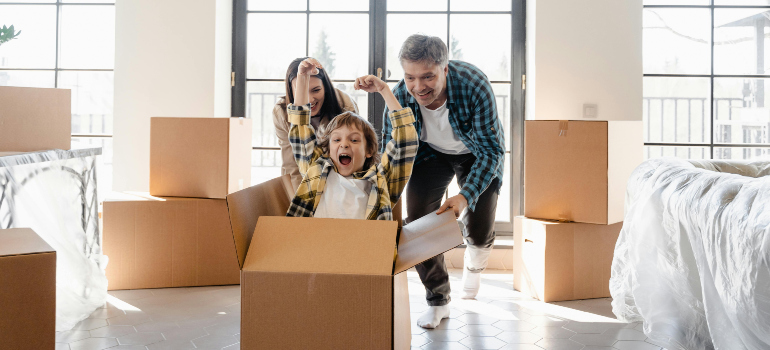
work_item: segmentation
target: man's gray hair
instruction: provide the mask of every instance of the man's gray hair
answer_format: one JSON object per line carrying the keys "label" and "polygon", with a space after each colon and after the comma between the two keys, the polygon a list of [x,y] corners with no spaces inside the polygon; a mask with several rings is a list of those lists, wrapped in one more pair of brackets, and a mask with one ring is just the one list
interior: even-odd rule
{"label": "man's gray hair", "polygon": [[421,34],[413,34],[406,39],[399,52],[399,59],[402,64],[404,60],[416,62],[423,62],[438,65],[444,68],[448,63],[448,52],[447,47],[443,41],[438,37]]}

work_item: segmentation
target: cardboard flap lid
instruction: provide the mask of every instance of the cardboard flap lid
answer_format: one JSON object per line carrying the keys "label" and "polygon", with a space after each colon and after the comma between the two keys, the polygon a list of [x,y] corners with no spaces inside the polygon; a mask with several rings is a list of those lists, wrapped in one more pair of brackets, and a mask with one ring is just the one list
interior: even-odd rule
{"label": "cardboard flap lid", "polygon": [[0,230],[0,256],[8,256],[55,252],[55,250],[30,228],[16,228],[14,229],[4,229]]}
{"label": "cardboard flap lid", "polygon": [[463,238],[453,212],[449,211],[436,216],[435,212],[428,214],[419,219],[408,224],[403,227],[398,247],[398,253],[394,268],[394,274],[400,273],[422,262],[447,251],[459,245],[463,244]]}
{"label": "cardboard flap lid", "polygon": [[391,275],[396,245],[397,225],[396,221],[276,217],[262,217],[258,220],[247,258],[243,267],[244,271],[294,272],[311,273],[360,274],[375,275]]}
{"label": "cardboard flap lid", "polygon": [[289,174],[279,177],[228,195],[226,197],[233,237],[240,267],[243,268],[246,257],[258,218],[262,216],[285,216],[294,193]]}

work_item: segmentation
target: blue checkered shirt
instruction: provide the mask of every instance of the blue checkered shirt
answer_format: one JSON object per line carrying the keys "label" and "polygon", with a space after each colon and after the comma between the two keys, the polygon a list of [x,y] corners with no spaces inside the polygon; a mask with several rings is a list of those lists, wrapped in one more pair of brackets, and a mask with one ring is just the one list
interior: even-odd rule
{"label": "blue checkered shirt", "polygon": [[[502,185],[505,149],[504,133],[497,111],[494,92],[489,81],[484,73],[472,64],[460,61],[453,60],[448,63],[447,85],[449,121],[454,132],[476,158],[460,192],[467,200],[469,209],[473,211],[478,199],[496,176]],[[415,114],[415,126],[419,139],[422,129],[422,120],[421,111],[414,97],[409,94],[403,78],[392,91],[403,107],[410,107]],[[420,142],[414,166],[436,157],[436,152],[424,142]],[[382,145],[388,145],[392,127],[385,109],[382,136]]]}

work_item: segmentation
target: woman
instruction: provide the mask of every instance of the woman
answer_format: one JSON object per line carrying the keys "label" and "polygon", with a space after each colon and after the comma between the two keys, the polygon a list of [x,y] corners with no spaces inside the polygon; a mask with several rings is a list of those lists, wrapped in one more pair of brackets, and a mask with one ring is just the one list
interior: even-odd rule
{"label": "woman", "polygon": [[[311,125],[317,130],[321,127],[325,127],[332,118],[346,111],[358,113],[358,108],[355,102],[345,93],[333,87],[331,79],[326,74],[325,70],[321,69],[318,75],[314,75],[310,80]],[[297,165],[288,136],[290,126],[287,114],[287,105],[294,102],[294,88],[299,64],[309,57],[303,57],[293,60],[286,71],[285,85],[286,95],[279,100],[273,110],[273,119],[282,155],[282,174],[290,174],[293,187],[298,188],[302,180],[302,176]]]}

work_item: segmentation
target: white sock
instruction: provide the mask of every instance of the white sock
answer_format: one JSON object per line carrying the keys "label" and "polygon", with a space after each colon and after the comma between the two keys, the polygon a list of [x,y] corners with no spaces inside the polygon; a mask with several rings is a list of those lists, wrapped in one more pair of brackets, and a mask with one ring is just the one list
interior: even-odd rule
{"label": "white sock", "polygon": [[461,298],[466,299],[474,299],[478,293],[480,286],[480,281],[481,273],[486,267],[488,263],[488,259],[493,247],[485,248],[478,247],[471,245],[467,245],[464,255],[463,278],[463,293]]}
{"label": "white sock", "polygon": [[462,299],[475,299],[476,295],[477,295],[480,288],[480,282],[481,272],[472,272],[465,268],[464,267],[462,280],[463,282],[463,292],[461,296]]}
{"label": "white sock", "polygon": [[440,323],[442,319],[449,317],[450,313],[450,309],[448,305],[444,305],[440,306],[430,306],[428,310],[417,320],[417,325],[423,328],[432,329],[437,327]]}

